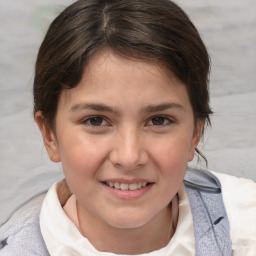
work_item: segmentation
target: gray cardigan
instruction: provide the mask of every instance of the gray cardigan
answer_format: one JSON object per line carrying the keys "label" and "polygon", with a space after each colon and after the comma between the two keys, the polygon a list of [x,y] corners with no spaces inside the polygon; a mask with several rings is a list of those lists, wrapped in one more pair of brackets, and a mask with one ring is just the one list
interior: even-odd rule
{"label": "gray cardigan", "polygon": [[[232,256],[232,245],[230,237],[230,231],[228,218],[225,209],[221,192],[221,185],[217,177],[208,171],[203,169],[196,169],[188,168],[184,181],[192,212],[196,246],[196,256]],[[0,227],[0,256],[49,256],[47,249],[40,230],[39,221],[39,215],[42,203],[45,193],[36,196],[16,211],[11,218]]]}

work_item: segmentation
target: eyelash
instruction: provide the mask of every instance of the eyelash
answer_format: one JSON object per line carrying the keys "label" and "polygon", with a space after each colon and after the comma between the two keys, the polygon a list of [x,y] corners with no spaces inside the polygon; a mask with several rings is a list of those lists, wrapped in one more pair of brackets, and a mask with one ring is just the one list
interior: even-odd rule
{"label": "eyelash", "polygon": [[[147,126],[163,127],[171,125],[176,122],[172,119],[168,117],[160,115],[156,116],[154,116],[147,120],[146,125]],[[110,126],[109,122],[103,117],[101,116],[90,116],[88,117],[82,121],[82,125],[83,124],[93,127],[99,127]],[[154,124],[154,121],[163,121],[163,124]],[[97,121],[99,122],[98,126],[97,124],[92,124],[92,121]],[[103,123],[105,124],[102,124]]]}
{"label": "eyelash", "polygon": [[[89,117],[83,120],[82,119],[82,124],[87,125],[92,127],[96,127],[109,126],[109,124],[104,117],[100,116],[89,116]],[[95,121],[101,121],[99,125],[97,125],[90,123],[94,120]],[[102,124],[103,122],[107,123],[103,125]],[[100,120],[97,120],[98,119]]]}
{"label": "eyelash", "polygon": [[[175,123],[175,121],[169,117],[164,116],[160,115],[156,116],[151,117],[147,123],[148,124],[149,124],[149,126],[160,127],[158,128],[162,127],[169,126]],[[153,120],[155,119],[161,119],[162,122],[163,120],[163,124],[155,124],[152,122],[154,122]],[[150,124],[148,123],[152,123],[153,124]],[[156,121],[158,120],[154,120]]]}

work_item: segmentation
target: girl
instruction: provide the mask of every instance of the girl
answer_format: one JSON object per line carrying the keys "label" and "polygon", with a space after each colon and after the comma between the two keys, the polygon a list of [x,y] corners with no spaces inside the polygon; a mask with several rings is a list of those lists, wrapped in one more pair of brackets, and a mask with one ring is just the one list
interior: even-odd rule
{"label": "girl", "polygon": [[61,162],[66,179],[53,185],[45,195],[38,196],[20,209],[12,219],[1,228],[1,255],[81,255],[101,255],[105,256],[124,255],[254,255],[256,251],[256,186],[253,182],[223,175],[216,175],[206,170],[186,167],[197,151],[202,156],[197,146],[205,126],[210,123],[211,110],[209,104],[208,85],[209,60],[207,51],[196,29],[187,16],[177,5],[168,0],[79,0],[64,10],[51,24],[38,53],[34,83],[34,116],[41,132],[50,159],[55,162]]}

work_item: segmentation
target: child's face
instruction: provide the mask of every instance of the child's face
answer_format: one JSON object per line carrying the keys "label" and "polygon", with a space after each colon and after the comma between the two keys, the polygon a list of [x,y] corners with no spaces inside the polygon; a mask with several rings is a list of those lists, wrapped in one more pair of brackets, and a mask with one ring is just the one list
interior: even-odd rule
{"label": "child's face", "polygon": [[56,133],[51,132],[44,126],[44,139],[50,158],[54,161],[61,161],[68,185],[77,198],[80,220],[83,221],[83,216],[92,221],[97,221],[103,227],[127,228],[140,227],[149,224],[154,220],[160,219],[164,212],[168,211],[168,205],[179,189],[183,180],[187,166],[187,162],[193,159],[194,151],[199,139],[202,124],[195,129],[192,109],[185,86],[181,82],[170,75],[162,68],[156,64],[145,62],[139,62],[125,59],[106,51],[100,55],[95,56],[85,70],[83,78],[77,87],[61,93],[56,116]]}

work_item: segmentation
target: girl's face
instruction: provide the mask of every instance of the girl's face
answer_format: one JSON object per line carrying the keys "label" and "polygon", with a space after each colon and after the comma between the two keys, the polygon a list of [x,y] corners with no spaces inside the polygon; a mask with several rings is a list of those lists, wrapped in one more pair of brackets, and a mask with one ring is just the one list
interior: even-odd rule
{"label": "girl's face", "polygon": [[154,221],[161,221],[164,212],[168,211],[168,205],[181,186],[187,167],[187,162],[194,158],[194,150],[199,140],[202,124],[198,124],[195,129],[192,109],[185,86],[162,67],[154,63],[134,61],[126,59],[107,51],[94,57],[84,71],[83,77],[78,86],[72,89],[63,91],[60,96],[56,118],[56,131],[52,132],[37,118],[49,156],[54,161],[61,161],[68,185],[77,198],[78,213],[81,222],[88,220],[92,223],[100,223],[102,230],[109,228],[139,228],[148,225]]}

